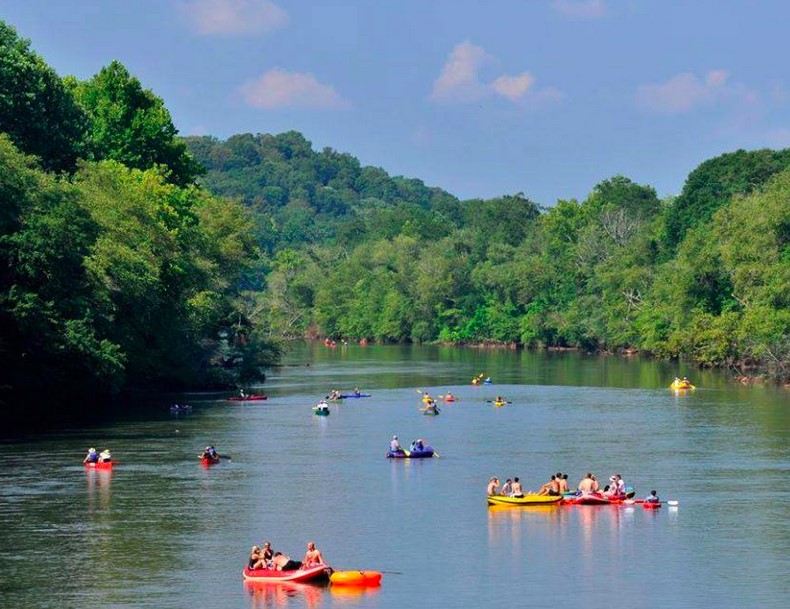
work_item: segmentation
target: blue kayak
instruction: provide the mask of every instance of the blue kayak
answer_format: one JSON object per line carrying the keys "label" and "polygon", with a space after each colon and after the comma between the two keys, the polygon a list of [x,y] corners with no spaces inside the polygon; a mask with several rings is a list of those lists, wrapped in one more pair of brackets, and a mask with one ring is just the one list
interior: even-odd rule
{"label": "blue kayak", "polygon": [[338,397],[341,399],[356,398],[365,398],[372,397],[372,395],[370,394],[342,394]]}
{"label": "blue kayak", "polygon": [[432,447],[425,445],[422,450],[407,451],[402,449],[399,451],[388,450],[385,457],[394,459],[415,458],[429,458],[434,456],[434,451]]}

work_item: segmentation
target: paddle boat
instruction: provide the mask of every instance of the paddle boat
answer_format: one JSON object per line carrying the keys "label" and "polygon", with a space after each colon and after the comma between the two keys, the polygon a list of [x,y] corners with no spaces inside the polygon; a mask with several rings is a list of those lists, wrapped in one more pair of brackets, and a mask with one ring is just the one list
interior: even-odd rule
{"label": "paddle boat", "polygon": [[286,571],[280,571],[272,569],[254,569],[244,568],[242,573],[243,579],[248,581],[273,583],[282,582],[301,582],[327,580],[329,575],[330,569],[324,565],[317,566]]}
{"label": "paddle boat", "polygon": [[541,495],[533,493],[517,496],[511,496],[493,495],[487,497],[487,505],[492,506],[496,505],[517,506],[546,505],[559,505],[563,499],[560,495],[555,496]]}
{"label": "paddle boat", "polygon": [[433,457],[435,453],[434,449],[430,445],[426,445],[421,449],[410,450],[401,449],[397,451],[388,450],[386,454],[386,458],[397,459],[402,459],[409,458],[416,459]]}
{"label": "paddle boat", "polygon": [[228,397],[226,401],[235,401],[239,402],[248,401],[256,401],[267,400],[269,396],[257,394],[250,394],[242,396],[242,395]]}
{"label": "paddle boat", "polygon": [[347,570],[345,571],[334,571],[330,576],[330,581],[333,586],[379,586],[382,578],[382,573],[375,571],[362,571],[364,570],[354,571]]}

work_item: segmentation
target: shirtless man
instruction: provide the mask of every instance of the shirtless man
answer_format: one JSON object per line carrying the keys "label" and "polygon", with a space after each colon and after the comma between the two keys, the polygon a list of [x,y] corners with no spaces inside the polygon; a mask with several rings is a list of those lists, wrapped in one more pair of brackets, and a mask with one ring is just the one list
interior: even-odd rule
{"label": "shirtless man", "polygon": [[587,472],[585,476],[580,482],[577,489],[586,494],[592,493],[598,491],[598,485],[592,473]]}
{"label": "shirtless man", "polygon": [[287,556],[279,552],[276,552],[272,561],[276,570],[281,571],[286,571],[297,570],[302,567],[302,563],[292,560]]}
{"label": "shirtless man", "polygon": [[552,475],[550,481],[544,484],[539,491],[538,494],[541,495],[558,496],[560,493],[560,485],[558,481],[556,475]]}
{"label": "shirtless man", "polygon": [[322,555],[319,550],[316,549],[315,543],[311,541],[307,543],[307,550],[303,562],[303,567],[311,567],[325,564]]}
{"label": "shirtless man", "polygon": [[563,473],[558,479],[560,493],[564,493],[569,492],[568,475]]}
{"label": "shirtless man", "polygon": [[499,481],[497,477],[493,476],[489,481],[487,488],[487,495],[492,496],[497,494],[497,489],[499,485]]}
{"label": "shirtless man", "polygon": [[523,497],[523,492],[519,477],[514,477],[512,485],[512,496],[517,497]]}

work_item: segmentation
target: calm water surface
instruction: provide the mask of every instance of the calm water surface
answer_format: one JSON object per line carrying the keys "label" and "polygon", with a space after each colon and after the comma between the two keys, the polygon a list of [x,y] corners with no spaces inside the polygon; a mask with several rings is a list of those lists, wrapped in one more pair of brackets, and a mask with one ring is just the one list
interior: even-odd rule
{"label": "calm water surface", "polygon": [[[0,604],[4,607],[166,607],[170,608],[343,607],[395,608],[544,606],[552,599],[595,607],[787,607],[790,594],[790,489],[790,400],[786,389],[734,387],[720,376],[653,362],[556,354],[408,347],[327,348],[310,345],[297,347],[264,386],[270,401],[238,405],[207,395],[187,396],[195,412],[177,417],[166,412],[168,403],[188,399],[168,397],[146,418],[4,444],[4,466],[0,472]],[[573,486],[588,469],[603,479],[620,472],[642,497],[655,487],[663,499],[677,499],[681,506],[649,512],[639,507],[486,508],[484,493],[489,476],[518,477],[533,490],[557,470],[569,473]],[[335,569],[372,569],[386,571],[381,588],[361,591],[309,586],[244,587],[240,573],[251,545],[265,540],[298,559],[308,538],[314,540]],[[419,436],[438,449],[440,459],[391,462],[383,457],[392,433],[406,443]],[[374,397],[335,404],[329,417],[314,417],[310,408],[334,386],[348,391],[358,385]],[[461,399],[436,417],[421,416],[418,389],[456,393]],[[113,472],[86,471],[79,462],[90,445],[111,448],[118,464]],[[232,459],[209,469],[200,468],[194,455],[209,442]],[[676,374],[692,374],[700,389],[677,397],[665,388]],[[478,372],[492,375],[495,386],[474,388],[467,381]],[[499,392],[514,403],[499,410],[488,404]]]}

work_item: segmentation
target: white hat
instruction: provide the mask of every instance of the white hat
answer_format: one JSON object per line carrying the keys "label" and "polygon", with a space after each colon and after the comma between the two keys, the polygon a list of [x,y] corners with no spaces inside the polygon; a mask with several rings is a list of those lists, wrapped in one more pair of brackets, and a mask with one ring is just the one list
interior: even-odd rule
{"label": "white hat", "polygon": [[393,439],[397,439],[397,436],[395,435],[391,438]]}

